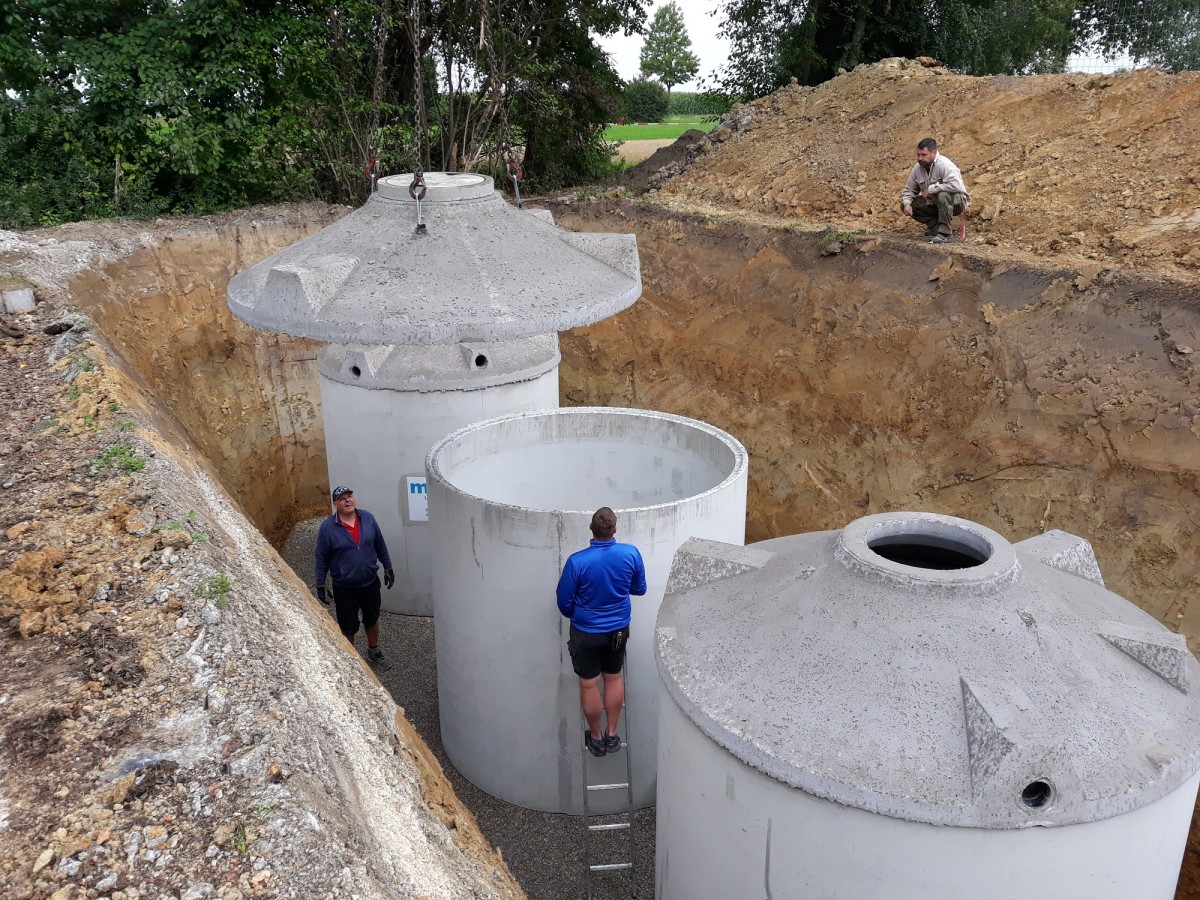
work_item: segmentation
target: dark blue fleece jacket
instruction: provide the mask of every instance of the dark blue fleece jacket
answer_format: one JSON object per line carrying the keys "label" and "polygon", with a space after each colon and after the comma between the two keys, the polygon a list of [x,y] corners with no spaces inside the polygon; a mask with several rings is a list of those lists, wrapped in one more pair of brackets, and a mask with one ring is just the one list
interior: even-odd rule
{"label": "dark blue fleece jacket", "polygon": [[392,568],[390,556],[375,517],[366,510],[358,509],[359,525],[359,544],[355,544],[350,532],[339,522],[336,513],[325,519],[320,526],[317,540],[315,577],[317,585],[324,585],[327,571],[332,577],[333,583],[356,587],[368,586],[376,577],[378,562],[382,562],[385,569]]}

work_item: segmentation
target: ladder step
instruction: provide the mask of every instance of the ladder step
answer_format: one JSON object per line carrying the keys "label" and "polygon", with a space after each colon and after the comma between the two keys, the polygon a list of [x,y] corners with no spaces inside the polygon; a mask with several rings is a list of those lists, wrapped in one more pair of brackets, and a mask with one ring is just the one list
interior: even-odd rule
{"label": "ladder step", "polygon": [[587,785],[587,791],[591,792],[596,791],[600,791],[626,789],[629,787],[629,783],[615,783],[611,784]]}
{"label": "ladder step", "polygon": [[594,865],[589,866],[590,870],[596,872],[602,872],[624,870],[632,869],[632,863],[625,863],[621,863]]}
{"label": "ladder step", "polygon": [[616,830],[624,830],[630,828],[630,823],[627,822],[623,823],[606,824],[594,825],[589,825],[588,830],[592,832]]}

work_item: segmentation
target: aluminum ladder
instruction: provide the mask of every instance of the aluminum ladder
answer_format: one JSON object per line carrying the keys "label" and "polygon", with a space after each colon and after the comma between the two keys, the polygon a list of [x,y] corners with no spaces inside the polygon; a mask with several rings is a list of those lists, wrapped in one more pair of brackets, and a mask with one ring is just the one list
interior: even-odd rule
{"label": "aluminum ladder", "polygon": [[[628,876],[629,896],[637,898],[637,886],[635,878],[634,801],[632,785],[632,765],[629,738],[630,733],[627,704],[623,702],[620,729],[625,736],[621,744],[621,751],[625,758],[625,782],[591,784],[588,777],[589,759],[595,759],[588,750],[581,735],[580,749],[582,754],[584,823],[585,828],[586,897],[590,900],[594,900],[593,877],[597,874],[623,873]],[[592,835],[598,832],[612,832],[626,830],[628,837],[628,859],[624,861],[608,862],[592,864]],[[625,790],[627,802],[625,813],[597,814],[592,812],[590,799],[593,792],[614,792]],[[599,823],[592,821],[599,818],[611,819],[623,817],[623,821]],[[628,691],[627,668],[623,668],[622,675],[625,686]]]}

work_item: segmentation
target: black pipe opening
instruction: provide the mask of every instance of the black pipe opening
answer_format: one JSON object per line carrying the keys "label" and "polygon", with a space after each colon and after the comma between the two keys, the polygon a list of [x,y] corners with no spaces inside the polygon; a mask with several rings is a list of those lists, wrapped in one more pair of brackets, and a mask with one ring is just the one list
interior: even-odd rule
{"label": "black pipe opening", "polygon": [[965,542],[939,536],[908,533],[884,536],[868,541],[868,547],[878,555],[893,562],[917,568],[933,570],[957,570],[975,567],[987,561],[988,556]]}

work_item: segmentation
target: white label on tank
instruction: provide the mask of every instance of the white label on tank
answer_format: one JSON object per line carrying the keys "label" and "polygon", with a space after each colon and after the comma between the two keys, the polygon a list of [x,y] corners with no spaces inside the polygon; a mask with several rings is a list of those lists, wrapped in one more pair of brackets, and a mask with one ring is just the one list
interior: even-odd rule
{"label": "white label on tank", "polygon": [[427,480],[425,476],[406,476],[405,481],[407,500],[408,518],[410,522],[428,521],[428,505]]}

